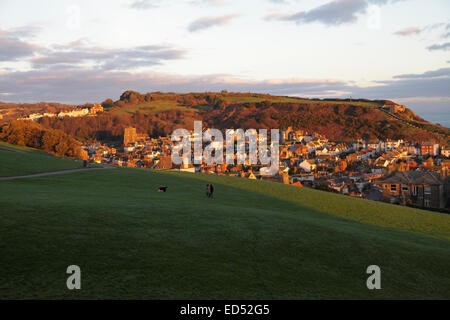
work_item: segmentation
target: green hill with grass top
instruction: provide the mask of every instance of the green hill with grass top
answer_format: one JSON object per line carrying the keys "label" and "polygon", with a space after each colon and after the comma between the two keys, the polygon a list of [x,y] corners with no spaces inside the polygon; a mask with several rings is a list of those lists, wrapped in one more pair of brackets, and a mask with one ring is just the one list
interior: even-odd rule
{"label": "green hill with grass top", "polygon": [[[6,181],[0,181],[0,298],[79,299],[325,299],[413,299],[450,299],[450,216],[442,214],[353,198],[320,191],[263,181],[252,181],[241,178],[172,172],[161,172],[144,169],[121,168],[113,170],[85,171],[62,175]],[[69,291],[66,287],[68,265],[80,265],[82,290]],[[378,265],[381,269],[381,290],[367,290],[368,265]],[[36,164],[36,172],[41,170],[38,152],[24,152],[17,166],[28,161]],[[1,150],[0,164],[14,170],[8,157],[17,153]],[[213,183],[216,191],[213,199],[207,198],[204,193],[206,183]],[[54,170],[57,162],[65,163],[65,159],[53,158],[54,165],[47,161],[47,170]],[[160,185],[169,186],[166,193],[156,192]]]}

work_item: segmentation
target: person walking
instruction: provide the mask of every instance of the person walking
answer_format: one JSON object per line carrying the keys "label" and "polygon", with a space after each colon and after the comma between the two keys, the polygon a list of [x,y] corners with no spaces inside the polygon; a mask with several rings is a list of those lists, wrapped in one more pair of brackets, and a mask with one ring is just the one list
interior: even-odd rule
{"label": "person walking", "polygon": [[214,188],[213,184],[209,184],[209,197],[212,198],[213,198]]}

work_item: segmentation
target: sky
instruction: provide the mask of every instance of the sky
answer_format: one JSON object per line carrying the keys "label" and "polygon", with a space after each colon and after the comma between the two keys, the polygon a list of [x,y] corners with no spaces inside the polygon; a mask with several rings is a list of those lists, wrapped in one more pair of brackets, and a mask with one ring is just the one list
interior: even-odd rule
{"label": "sky", "polygon": [[0,0],[0,101],[21,102],[55,101],[65,103],[101,102],[109,97],[116,101],[124,90],[135,90],[143,93],[158,91],[180,92],[231,91],[266,93],[307,97],[346,97],[376,99],[389,99],[408,106],[420,115],[430,114],[450,120],[450,0],[151,0],[44,0],[36,1],[14,0]]}

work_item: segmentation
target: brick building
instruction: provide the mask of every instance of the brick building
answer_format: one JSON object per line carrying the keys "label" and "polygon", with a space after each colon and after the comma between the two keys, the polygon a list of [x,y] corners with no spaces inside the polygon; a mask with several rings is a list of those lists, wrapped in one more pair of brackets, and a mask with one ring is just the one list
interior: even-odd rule
{"label": "brick building", "polygon": [[420,207],[441,209],[445,208],[448,196],[448,190],[445,190],[445,183],[443,178],[437,172],[423,171],[404,171],[402,172],[395,172],[388,178],[381,182],[383,195],[383,200],[393,203],[408,204],[412,204]]}

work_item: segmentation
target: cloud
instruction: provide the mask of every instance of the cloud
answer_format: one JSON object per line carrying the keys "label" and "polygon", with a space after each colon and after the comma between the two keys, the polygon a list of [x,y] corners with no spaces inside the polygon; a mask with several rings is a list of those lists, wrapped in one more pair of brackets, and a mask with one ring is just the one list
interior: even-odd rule
{"label": "cloud", "polygon": [[282,95],[297,93],[314,96],[323,95],[334,95],[339,92],[348,90],[348,86],[344,81],[326,80],[289,79],[273,80],[248,80],[222,74],[184,76],[152,72],[110,71],[101,69],[75,68],[69,69],[43,69],[24,72],[11,72],[0,75],[0,86],[3,92],[8,92],[7,100],[12,101],[56,101],[68,103],[100,102],[107,98],[117,98],[124,90],[131,89],[142,92],[157,91],[194,92],[215,91],[223,90],[249,92],[269,92]]}
{"label": "cloud", "polygon": [[[442,23],[438,23],[430,24],[420,28],[418,27],[411,27],[405,28],[393,33],[393,34],[401,36],[409,36],[419,34],[426,32],[431,32],[437,29],[439,29],[443,28],[446,30],[450,29],[450,24],[445,25],[447,24],[440,22]],[[441,38],[445,38],[449,37],[450,33],[450,32],[449,32],[442,34]]]}
{"label": "cloud", "polygon": [[198,92],[227,90],[232,91],[269,93],[280,95],[293,95],[315,97],[349,97],[375,99],[411,98],[420,96],[428,98],[439,97],[450,97],[448,89],[450,85],[450,68],[428,71],[420,74],[398,75],[392,80],[380,81],[369,87],[362,87],[348,81],[328,79],[273,79],[259,80],[245,79],[225,74],[195,75],[179,75],[151,72],[139,72],[73,67],[69,69],[42,69],[23,72],[5,72],[0,75],[0,87],[3,92],[8,92],[7,99],[11,101],[56,101],[68,103],[100,102],[107,98],[117,98],[124,90],[131,89],[142,92],[158,91],[179,92]]}
{"label": "cloud", "polygon": [[357,19],[357,14],[365,11],[367,7],[367,2],[363,0],[336,0],[307,11],[302,11],[292,14],[274,14],[266,16],[266,20],[272,20],[293,21],[298,24],[305,23],[318,22],[327,25],[339,25],[339,24],[355,22]]}
{"label": "cloud", "polygon": [[445,23],[433,23],[435,24],[426,25],[426,26],[422,28],[422,31],[431,31],[442,27],[445,26]]}
{"label": "cloud", "polygon": [[[330,26],[353,23],[357,21],[359,15],[364,14],[369,7],[369,5],[384,5],[390,3],[398,2],[403,0],[334,0],[314,8],[308,11],[301,11],[293,13],[274,13],[266,15],[265,18],[267,20],[292,21],[298,24],[311,23],[315,22]],[[282,0],[279,1],[275,0],[275,2],[285,2]]]}
{"label": "cloud", "polygon": [[87,46],[82,40],[65,45],[61,45],[48,49],[39,56],[31,59],[30,61],[35,69],[50,68],[54,68],[62,69],[82,66],[88,64],[98,69],[115,70],[131,69],[156,65],[160,64],[168,60],[182,59],[186,51],[167,46],[159,45],[153,45],[141,46],[125,49],[109,49]]}
{"label": "cloud", "polygon": [[419,74],[406,74],[398,75],[394,76],[394,78],[399,79],[424,79],[429,78],[446,77],[450,77],[450,68],[441,68],[441,69],[429,71]]}
{"label": "cloud", "polygon": [[25,39],[29,39],[34,38],[41,29],[41,27],[33,25],[26,25],[28,26],[23,26],[11,28],[7,31],[9,35],[10,36],[16,38]]}
{"label": "cloud", "polygon": [[420,74],[408,74],[393,76],[394,80],[378,81],[375,86],[354,88],[354,93],[361,97],[374,98],[388,97],[404,98],[420,96],[425,97],[449,97],[450,93],[448,89],[450,86],[450,68],[443,68],[441,69],[428,71]]}
{"label": "cloud", "polygon": [[86,39],[80,39],[67,44],[59,44],[46,47],[38,46],[23,40],[19,37],[33,37],[36,29],[32,28],[25,27],[6,30],[0,29],[0,61],[11,62],[21,61],[22,62],[29,62],[34,69],[66,69],[76,67],[83,67],[87,65],[94,69],[117,70],[132,69],[162,64],[166,61],[180,59],[184,58],[185,50],[167,45],[154,45],[138,46],[124,49],[119,47],[115,49],[98,47],[90,45]]}
{"label": "cloud", "polygon": [[429,51],[442,50],[446,51],[450,49],[450,42],[448,42],[441,44],[437,44],[429,46],[427,48]]}
{"label": "cloud", "polygon": [[129,5],[130,8],[140,10],[144,10],[148,9],[155,8],[159,7],[161,0],[137,0],[135,1]]}
{"label": "cloud", "polygon": [[280,4],[287,4],[298,1],[298,0],[291,1],[287,0],[269,0],[269,2]]}
{"label": "cloud", "polygon": [[189,24],[188,29],[191,32],[193,32],[217,26],[225,25],[230,23],[232,19],[233,19],[239,16],[238,14],[233,14],[229,15],[220,16],[212,17],[214,16],[203,17],[196,20],[195,20]]}
{"label": "cloud", "polygon": [[29,37],[32,35],[31,30],[24,28],[25,29],[20,29],[4,30],[0,29],[0,61],[16,61],[22,58],[31,56],[40,49],[40,47],[31,43],[22,40],[22,38]]}
{"label": "cloud", "polygon": [[198,5],[199,4],[204,4],[208,5],[217,6],[225,5],[227,2],[227,0],[192,0],[191,2],[194,4]]}
{"label": "cloud", "polygon": [[403,36],[409,36],[417,34],[419,34],[423,31],[419,28],[415,27],[409,27],[395,32],[392,34]]}

